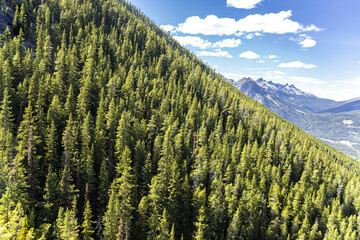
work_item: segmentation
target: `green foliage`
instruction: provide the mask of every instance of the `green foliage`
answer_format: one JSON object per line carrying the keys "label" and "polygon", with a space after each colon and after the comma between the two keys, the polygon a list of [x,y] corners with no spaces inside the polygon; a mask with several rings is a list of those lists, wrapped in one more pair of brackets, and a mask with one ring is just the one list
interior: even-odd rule
{"label": "green foliage", "polygon": [[81,231],[84,240],[93,240],[92,235],[94,234],[93,225],[94,223],[91,218],[92,218],[92,213],[90,203],[89,201],[86,201],[85,207],[83,215],[83,222],[81,228],[82,226],[82,233]]}
{"label": "green foliage", "polygon": [[[29,227],[29,222],[28,218],[24,213],[23,209],[20,203],[18,203],[14,209],[8,213],[8,216],[0,215],[0,235],[1,239],[8,240],[15,239],[28,240],[35,239],[34,229]],[[3,209],[0,209],[1,213]]]}
{"label": "green foliage", "polygon": [[11,239],[173,239],[356,239],[359,235],[360,188],[358,184],[360,168],[358,163],[322,143],[276,115],[238,91],[153,23],[130,4],[122,0],[44,1],[17,1],[5,0],[4,4],[15,12],[13,27],[5,30],[0,45],[0,239]]}

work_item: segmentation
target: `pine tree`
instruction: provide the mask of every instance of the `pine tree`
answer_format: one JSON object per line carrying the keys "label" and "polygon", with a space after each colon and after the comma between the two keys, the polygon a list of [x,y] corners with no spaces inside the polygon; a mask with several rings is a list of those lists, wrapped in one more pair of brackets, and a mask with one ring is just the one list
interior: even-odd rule
{"label": "pine tree", "polygon": [[35,239],[34,229],[30,228],[28,218],[24,213],[21,203],[18,203],[14,209],[6,216],[2,215],[3,213],[3,209],[1,208],[3,205],[0,206],[0,238],[5,240],[18,239],[23,239],[30,240]]}
{"label": "pine tree", "polygon": [[[81,157],[78,175],[78,188],[80,188],[80,185],[84,186],[86,182],[89,186],[89,191],[92,192],[93,188],[93,180],[95,175],[94,170],[94,159],[92,137],[92,135],[91,116],[89,111],[85,119],[81,128],[81,143],[82,151],[81,149],[80,159]],[[84,189],[81,190],[84,191]]]}
{"label": "pine tree", "polygon": [[19,10],[19,6],[17,4],[16,8],[13,22],[12,24],[16,35],[18,34],[21,27],[21,22]]}
{"label": "pine tree", "polygon": [[43,198],[44,200],[44,218],[46,222],[51,223],[55,220],[57,215],[60,203],[59,199],[60,195],[59,190],[59,186],[58,175],[54,172],[52,165],[49,165],[48,170],[48,172],[46,176],[46,179]]}
{"label": "pine tree", "polygon": [[94,233],[93,226],[94,222],[92,220],[92,213],[90,203],[88,199],[86,199],[85,202],[85,206],[83,216],[83,222],[81,226],[82,228],[82,233],[81,231],[84,240],[93,240],[94,238],[92,237]]}
{"label": "pine tree", "polygon": [[197,221],[195,224],[196,230],[195,229],[194,239],[197,240],[204,240],[208,239],[207,236],[207,235],[209,232],[209,230],[206,217],[205,208],[206,207],[202,206],[201,207],[198,214]]}
{"label": "pine tree", "polygon": [[[126,146],[123,152],[122,152],[120,161],[118,164],[116,169],[118,177],[114,179],[111,188],[110,192],[111,192],[108,206],[107,211],[104,218],[105,223],[104,236],[109,239],[115,239],[117,233],[121,230],[122,234],[124,235],[124,239],[130,239],[130,233],[133,207],[132,199],[134,194],[134,178],[132,174],[131,161],[130,150]],[[122,227],[123,228],[119,229],[120,223],[120,219],[122,223]]]}
{"label": "pine tree", "polygon": [[73,199],[74,189],[73,183],[72,170],[76,162],[77,164],[76,157],[77,154],[75,146],[75,138],[74,134],[75,130],[75,124],[72,119],[72,114],[70,114],[69,119],[67,125],[63,134],[64,155],[62,163],[63,169],[61,178],[60,185],[62,200],[62,205],[66,207],[70,207],[71,199]]}
{"label": "pine tree", "polygon": [[10,98],[8,89],[4,89],[4,95],[1,107],[0,116],[0,162],[1,166],[0,171],[0,196],[3,194],[6,187],[6,183],[9,170],[10,172],[9,166],[12,161],[14,157],[14,147],[13,132],[12,134],[13,128],[13,117],[12,110],[10,105],[11,103],[9,99]]}
{"label": "pine tree", "polygon": [[79,239],[79,228],[78,221],[76,217],[76,202],[74,199],[72,209],[66,209],[65,213],[63,208],[59,208],[59,213],[57,221],[57,237],[62,240],[75,240]]}
{"label": "pine tree", "polygon": [[237,209],[234,215],[227,231],[227,239],[236,239],[240,238],[241,231],[242,225],[242,218],[240,210],[242,209],[238,208]]}
{"label": "pine tree", "polygon": [[157,229],[158,235],[157,233],[156,240],[165,240],[170,239],[170,233],[169,224],[167,220],[167,212],[165,208],[164,210],[158,226]]}
{"label": "pine tree", "polygon": [[175,240],[175,230],[174,225],[173,223],[171,230],[170,236],[170,240]]}

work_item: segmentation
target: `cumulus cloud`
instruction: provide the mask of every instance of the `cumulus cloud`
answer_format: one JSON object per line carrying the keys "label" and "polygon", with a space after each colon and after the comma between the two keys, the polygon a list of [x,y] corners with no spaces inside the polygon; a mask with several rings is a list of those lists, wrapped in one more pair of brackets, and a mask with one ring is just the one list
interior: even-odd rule
{"label": "cumulus cloud", "polygon": [[280,62],[279,67],[284,68],[299,68],[310,69],[317,68],[317,66],[313,64],[307,64],[300,61],[293,61],[295,62],[281,63]]}
{"label": "cumulus cloud", "polygon": [[196,55],[199,56],[217,57],[220,57],[233,58],[232,55],[231,55],[226,51],[222,51],[221,49],[217,49],[214,51],[200,51],[196,52]]}
{"label": "cumulus cloud", "polygon": [[222,48],[226,47],[233,48],[238,46],[242,44],[242,41],[239,39],[231,38],[233,39],[224,39],[213,44],[213,47],[218,48]]}
{"label": "cumulus cloud", "polygon": [[245,9],[251,9],[255,7],[255,6],[261,2],[263,1],[261,0],[227,0],[227,6],[236,8]]}
{"label": "cumulus cloud", "polygon": [[360,61],[357,62],[360,64]]}
{"label": "cumulus cloud", "polygon": [[209,42],[209,41],[196,36],[174,36],[174,37],[181,45],[186,46],[191,46],[196,47],[201,49],[214,48],[233,48],[238,46],[242,44],[242,40],[233,38],[231,39],[224,39],[220,41],[213,43]]}
{"label": "cumulus cloud", "polygon": [[204,19],[202,19],[198,16],[193,16],[186,19],[185,22],[178,25],[177,30],[184,33],[194,34],[215,35],[234,35],[237,31],[235,27],[237,23],[236,23],[235,19],[229,18],[219,18],[214,15],[209,15]]}
{"label": "cumulus cloud", "polygon": [[307,38],[303,40],[304,41],[299,42],[299,44],[302,48],[306,48],[315,47],[317,43],[316,41],[310,38]]}
{"label": "cumulus cloud", "polygon": [[290,38],[290,40],[292,40],[298,43],[302,48],[306,48],[315,47],[317,43],[316,41],[312,39],[313,38],[305,34],[301,34],[297,37],[299,38]]}
{"label": "cumulus cloud", "polygon": [[255,36],[251,33],[249,35],[248,33],[245,37],[245,38],[250,40],[251,39]]}
{"label": "cumulus cloud", "polygon": [[211,47],[212,44],[210,42],[199,37],[191,36],[174,36],[174,37],[181,45],[186,46],[191,45],[189,46],[197,47],[201,49],[205,49]]}
{"label": "cumulus cloud", "polygon": [[165,31],[170,32],[174,30],[175,28],[175,26],[171,25],[161,25],[160,27]]}
{"label": "cumulus cloud", "polygon": [[324,29],[319,28],[313,24],[310,25],[302,28],[303,32],[315,31],[316,32],[322,31]]}
{"label": "cumulus cloud", "polygon": [[202,19],[198,16],[193,16],[186,19],[184,23],[179,24],[176,30],[184,33],[193,34],[216,35],[237,35],[244,32],[251,33],[257,32],[258,33],[284,34],[289,33],[297,33],[311,31],[320,31],[322,30],[314,25],[304,26],[300,23],[289,19],[292,15],[292,10],[282,11],[278,13],[270,13],[262,15],[258,14],[250,15],[237,21],[232,18],[219,18],[214,15],[208,15],[206,18]]}
{"label": "cumulus cloud", "polygon": [[259,57],[261,56],[256,53],[251,51],[247,51],[242,53],[238,56],[241,58],[250,59],[256,59],[261,58]]}
{"label": "cumulus cloud", "polygon": [[278,13],[270,13],[262,15],[259,14],[251,15],[237,21],[238,31],[247,32],[259,32],[276,34],[295,33],[305,31],[305,29],[311,29],[311,31],[321,30],[313,27],[312,28],[306,27],[299,23],[295,21],[289,19],[292,15],[292,11],[288,10],[289,11],[282,11]]}

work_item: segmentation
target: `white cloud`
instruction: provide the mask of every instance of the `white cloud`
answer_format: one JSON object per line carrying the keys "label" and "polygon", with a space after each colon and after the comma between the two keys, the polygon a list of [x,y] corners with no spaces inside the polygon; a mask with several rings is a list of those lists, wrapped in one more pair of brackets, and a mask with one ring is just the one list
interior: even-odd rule
{"label": "white cloud", "polygon": [[260,63],[260,64],[265,62],[262,60],[257,60],[256,63]]}
{"label": "white cloud", "polygon": [[314,25],[304,26],[300,23],[289,19],[292,15],[292,11],[288,10],[289,11],[282,11],[278,13],[270,13],[262,15],[258,14],[252,15],[248,15],[247,17],[237,20],[230,18],[219,18],[214,15],[208,15],[206,18],[202,19],[198,16],[193,16],[186,19],[184,23],[179,24],[176,30],[183,33],[211,35],[239,35],[244,32],[251,33],[255,32],[260,33],[282,34],[289,33],[297,33],[311,31],[318,31],[322,30]]}
{"label": "white cloud", "polygon": [[222,51],[221,49],[217,49],[214,51],[200,51],[196,52],[196,55],[200,56],[204,56],[219,57],[233,58],[232,55],[231,55],[226,51]]}
{"label": "white cloud", "polygon": [[220,41],[213,43],[209,42],[209,41],[196,36],[174,36],[174,37],[181,45],[186,46],[191,46],[196,47],[201,49],[214,48],[226,48],[224,47],[232,48],[236,47],[242,44],[242,40],[233,38],[231,39],[224,39]]}
{"label": "white cloud", "polygon": [[206,40],[203,39],[199,37],[191,36],[174,36],[174,37],[181,45],[185,46],[189,45],[195,47],[197,47],[201,49],[205,49],[211,47],[212,44]]}
{"label": "white cloud", "polygon": [[357,62],[360,64],[360,61]]}
{"label": "white cloud", "polygon": [[244,9],[251,9],[253,8],[263,0],[227,0],[227,6],[232,7]]}
{"label": "white cloud", "polygon": [[250,51],[247,51],[242,53],[238,56],[241,58],[250,59],[256,59],[260,58],[260,55],[259,55],[254,52]]}
{"label": "white cloud", "polygon": [[255,36],[251,33],[249,35],[248,33],[245,37],[245,38],[250,40],[251,39]]}
{"label": "white cloud", "polygon": [[293,61],[295,62],[281,63],[280,63],[279,67],[284,68],[299,68],[310,69],[317,68],[317,66],[313,64],[307,64],[300,61]]}
{"label": "white cloud", "polygon": [[232,35],[237,32],[236,27],[236,23],[235,19],[229,18],[219,18],[214,15],[209,15],[204,19],[202,19],[198,16],[193,16],[186,19],[185,22],[178,25],[177,30],[184,33],[194,34],[215,35]]}
{"label": "white cloud", "polygon": [[324,30],[320,28],[319,28],[313,24],[310,25],[302,28],[303,33],[304,32],[314,31],[317,32]]}
{"label": "white cloud", "polygon": [[172,25],[161,25],[160,27],[165,31],[170,32],[174,30],[176,28]]}
{"label": "white cloud", "polygon": [[255,37],[255,36],[259,37],[263,35],[262,34],[257,32],[253,33],[250,33],[245,36],[246,39],[251,39]]}
{"label": "white cloud", "polygon": [[308,38],[304,40],[299,43],[299,45],[303,48],[315,47],[317,43],[316,41],[310,38]]}
{"label": "white cloud", "polygon": [[262,15],[259,14],[251,15],[237,21],[238,31],[247,32],[257,32],[278,34],[293,33],[302,32],[306,29],[310,29],[312,31],[321,30],[317,28],[311,28],[305,27],[301,24],[295,21],[289,19],[292,15],[292,11],[288,10],[289,11],[282,11],[278,13],[270,13]]}
{"label": "white cloud", "polygon": [[238,46],[242,44],[242,41],[239,39],[231,38],[233,39],[224,39],[213,44],[213,47],[216,48],[222,48],[226,47],[233,48]]}
{"label": "white cloud", "polygon": [[305,34],[301,34],[300,33],[299,38],[290,38],[290,40],[292,40],[298,43],[302,48],[306,48],[315,47],[317,43],[316,41],[312,39],[313,38]]}
{"label": "white cloud", "polygon": [[278,56],[276,55],[269,55],[265,57],[272,60],[278,58]]}

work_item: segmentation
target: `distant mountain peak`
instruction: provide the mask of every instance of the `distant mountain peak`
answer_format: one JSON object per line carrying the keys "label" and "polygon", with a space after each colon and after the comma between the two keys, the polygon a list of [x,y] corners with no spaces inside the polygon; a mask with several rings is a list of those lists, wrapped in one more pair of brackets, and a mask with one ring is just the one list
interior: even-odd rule
{"label": "distant mountain peak", "polygon": [[280,116],[290,121],[314,136],[351,156],[355,157],[360,160],[360,142],[358,138],[360,135],[360,122],[358,121],[360,112],[360,98],[356,98],[346,101],[337,102],[330,99],[319,98],[314,95],[298,89],[294,84],[287,83],[283,84],[275,83],[271,81],[267,81],[262,78],[255,80],[248,78],[243,78],[237,81],[227,80],[241,91],[254,99]]}
{"label": "distant mountain peak", "polygon": [[259,86],[260,86],[268,91],[272,92],[272,93],[280,91],[281,92],[286,94],[302,96],[315,97],[314,95],[301,90],[294,85],[295,84],[290,84],[290,86],[287,82],[286,84],[275,83],[271,81],[267,81],[262,78],[260,78],[255,81]]}

